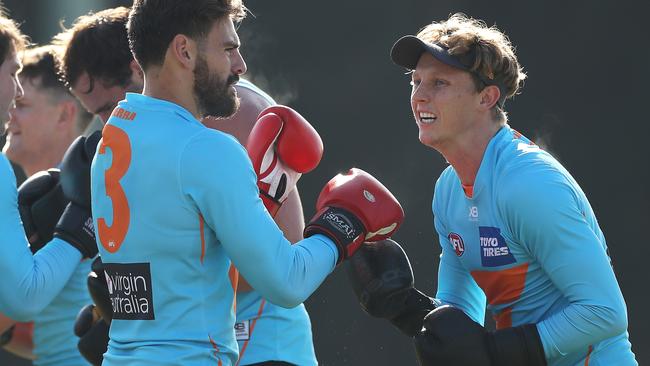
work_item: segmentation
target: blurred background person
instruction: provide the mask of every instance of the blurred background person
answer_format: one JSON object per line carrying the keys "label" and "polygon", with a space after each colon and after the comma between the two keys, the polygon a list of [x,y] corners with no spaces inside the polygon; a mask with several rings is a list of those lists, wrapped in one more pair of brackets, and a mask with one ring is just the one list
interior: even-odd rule
{"label": "blurred background person", "polygon": [[2,150],[9,159],[20,166],[28,177],[39,171],[58,166],[61,161],[63,155],[74,139],[83,133],[92,119],[92,115],[87,112],[59,79],[56,70],[54,52],[54,45],[33,48],[26,50],[22,58],[23,66],[19,76],[25,94],[16,100],[15,107],[11,109],[11,119],[6,124],[6,142]]}

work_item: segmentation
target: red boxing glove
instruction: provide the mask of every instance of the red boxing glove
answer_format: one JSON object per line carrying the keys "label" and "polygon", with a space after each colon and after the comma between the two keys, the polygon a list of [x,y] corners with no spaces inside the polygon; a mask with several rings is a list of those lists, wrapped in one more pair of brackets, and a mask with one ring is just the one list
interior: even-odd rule
{"label": "red boxing glove", "polygon": [[258,178],[258,186],[260,190],[260,196],[270,214],[274,216],[291,191],[295,188],[296,184],[302,173],[306,173],[314,169],[319,163],[323,153],[323,143],[315,129],[297,111],[285,106],[278,105],[269,107],[262,111],[248,138],[246,148]]}
{"label": "red boxing glove", "polygon": [[353,168],[344,174],[339,174],[329,181],[319,195],[316,206],[317,213],[303,231],[305,237],[317,234],[324,234],[333,240],[339,249],[339,262],[353,255],[363,242],[373,242],[385,239],[391,236],[401,224],[404,218],[404,212],[400,204],[388,189],[370,174],[360,169]]}

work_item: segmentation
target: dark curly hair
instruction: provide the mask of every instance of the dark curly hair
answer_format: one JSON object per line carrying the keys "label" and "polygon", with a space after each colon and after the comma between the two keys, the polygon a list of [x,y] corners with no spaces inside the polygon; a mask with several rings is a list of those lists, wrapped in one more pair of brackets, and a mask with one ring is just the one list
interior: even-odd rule
{"label": "dark curly hair", "polygon": [[129,83],[132,72],[130,66],[133,57],[129,48],[126,27],[129,11],[127,7],[117,7],[81,16],[74,23],[72,27],[56,36],[54,43],[61,47],[60,73],[63,80],[68,87],[72,87],[83,73],[87,73],[91,81],[88,92],[92,91],[95,80],[99,80],[107,86],[125,86]]}
{"label": "dark curly hair", "polygon": [[128,33],[129,43],[134,56],[143,70],[152,65],[161,65],[168,47],[173,38],[178,34],[182,34],[197,40],[202,39],[208,34],[213,22],[227,16],[234,21],[241,21],[246,16],[246,9],[240,0],[134,0],[128,24]]}

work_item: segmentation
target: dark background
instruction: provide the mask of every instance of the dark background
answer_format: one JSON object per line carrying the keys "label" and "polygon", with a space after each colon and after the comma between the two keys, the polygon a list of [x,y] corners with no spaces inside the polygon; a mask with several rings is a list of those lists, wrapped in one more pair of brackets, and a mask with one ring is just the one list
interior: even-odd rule
{"label": "dark background", "polygon": [[[650,72],[650,47],[647,15],[650,5],[640,1],[419,1],[411,0],[275,1],[251,0],[246,3],[254,14],[241,24],[242,52],[250,68],[247,76],[278,99],[300,111],[317,128],[325,143],[325,155],[318,169],[301,179],[300,186],[307,218],[313,214],[313,204],[322,185],[337,172],[356,165],[373,174],[392,190],[405,209],[406,221],[394,238],[404,246],[413,264],[418,288],[430,294],[435,294],[439,249],[432,222],[431,205],[434,182],[446,164],[440,154],[419,144],[416,126],[410,113],[408,77],[388,59],[389,46],[401,35],[414,33],[431,21],[446,19],[450,13],[462,12],[496,26],[508,34],[528,75],[522,94],[506,104],[512,126],[550,150],[576,178],[589,198],[608,241],[613,262],[628,308],[630,338],[639,363],[650,362],[650,330],[647,262],[650,257],[648,234],[650,219],[648,186],[650,182],[647,143]],[[322,365],[415,365],[412,344],[387,323],[368,317],[359,307],[346,280],[345,268],[339,268],[306,303],[311,315],[317,354]],[[24,22],[22,29],[38,42],[46,42],[57,29],[57,21],[64,16],[67,24],[81,13],[119,4],[130,5],[131,1],[36,1],[14,0],[5,2],[13,17]]]}

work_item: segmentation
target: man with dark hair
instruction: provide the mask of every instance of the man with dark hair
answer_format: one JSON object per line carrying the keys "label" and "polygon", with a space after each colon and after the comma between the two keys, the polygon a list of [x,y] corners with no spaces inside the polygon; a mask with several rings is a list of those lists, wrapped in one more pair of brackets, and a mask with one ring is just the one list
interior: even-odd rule
{"label": "man with dark hair", "polygon": [[55,43],[63,47],[61,58],[60,72],[73,95],[77,97],[87,111],[98,116],[105,123],[118,102],[123,99],[126,92],[141,92],[143,86],[142,71],[134,59],[129,48],[126,30],[126,22],[130,9],[123,7],[118,7],[104,10],[77,18],[72,27],[56,36]]}
{"label": "man with dark hair", "polygon": [[[3,279],[0,283],[0,312],[18,321],[31,320],[40,313],[61,291],[77,268],[82,257],[93,257],[96,253],[96,245],[93,240],[83,240],[91,233],[85,232],[84,224],[89,220],[89,212],[82,209],[67,210],[56,225],[55,237],[34,255],[30,251],[25,228],[37,227],[41,224],[40,219],[55,220],[48,212],[44,212],[37,207],[42,196],[53,189],[52,183],[58,178],[58,174],[48,172],[22,184],[23,194],[19,196],[16,187],[14,175],[6,157],[2,154],[0,160],[0,230],[3,234],[3,243],[0,247],[0,266],[3,270]],[[4,122],[10,119],[9,109],[14,103],[15,98],[19,98],[24,94],[16,75],[22,66],[17,54],[25,48],[26,42],[13,21],[7,18],[0,11],[0,51],[2,55],[0,70],[0,119]],[[70,162],[64,157],[62,170],[71,170]],[[32,234],[28,228],[29,237],[37,237],[36,229]],[[63,192],[69,188],[62,182]],[[20,215],[24,212],[29,212],[35,215]]]}
{"label": "man with dark hair", "polygon": [[270,218],[293,190],[300,174],[316,167],[323,147],[317,132],[296,112],[282,105],[266,109],[247,140],[248,154],[232,136],[206,127],[198,120],[205,116],[227,117],[237,110],[237,96],[233,85],[247,69],[239,52],[239,40],[233,22],[244,16],[244,7],[239,1],[192,1],[148,0],[134,2],[128,25],[129,40],[135,57],[143,69],[145,80],[143,95],[128,93],[125,101],[120,102],[103,130],[103,140],[92,163],[92,208],[113,309],[108,350],[104,356],[104,365],[133,364],[235,364],[237,357],[233,311],[236,282],[230,261],[257,291],[270,301],[286,307],[298,306],[339,263],[353,254],[363,240],[379,240],[393,233],[402,221],[403,211],[391,193],[369,174],[357,169],[336,177],[324,188],[317,206],[320,212],[305,229],[306,238],[292,246]]}
{"label": "man with dark hair", "polygon": [[[126,31],[126,23],[128,19],[128,9],[120,7],[82,16],[75,22],[73,27],[57,37],[63,47],[61,70],[68,84],[76,86],[71,89],[87,106],[98,106],[111,105],[124,98],[126,92],[142,86],[142,72],[130,53]],[[238,365],[282,364],[317,365],[312,339],[310,319],[303,305],[290,309],[285,309],[266,301],[240,277],[237,292],[237,321],[235,326],[240,352]],[[207,117],[202,120],[205,125],[232,134],[243,144],[247,143],[248,136],[260,112],[275,103],[272,98],[248,81],[241,80],[234,86],[241,100],[239,112],[229,118],[217,118]],[[301,201],[296,188],[289,196],[274,219],[291,242],[296,242],[303,238],[304,220]],[[94,363],[98,363],[107,346],[96,343],[105,341],[89,323],[80,327],[84,330],[80,345],[84,352]],[[115,93],[82,93],[79,85],[84,84],[81,79],[93,80],[94,91],[107,89],[106,85],[115,86]],[[98,59],[117,57],[103,68],[91,68],[88,61],[79,55],[91,54]],[[98,288],[96,281],[106,282],[104,278],[91,276],[89,280],[93,289]],[[109,38],[113,48],[100,46],[97,42],[90,42]],[[130,85],[119,94],[120,80],[129,80]],[[98,323],[94,327],[105,330],[104,324]],[[131,74],[123,75],[123,70],[129,70]],[[83,318],[84,323],[93,318]]]}

